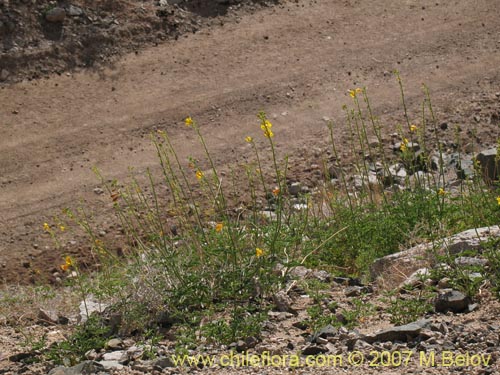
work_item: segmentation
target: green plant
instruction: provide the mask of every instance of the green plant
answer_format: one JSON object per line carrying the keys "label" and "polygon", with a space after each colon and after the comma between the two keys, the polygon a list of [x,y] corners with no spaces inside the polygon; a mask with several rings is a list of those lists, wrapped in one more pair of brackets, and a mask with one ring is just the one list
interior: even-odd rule
{"label": "green plant", "polygon": [[381,299],[384,303],[390,305],[384,310],[391,315],[390,322],[396,325],[402,325],[410,323],[417,320],[434,309],[430,301],[433,294],[428,292],[415,296],[410,294],[405,298],[398,296],[396,291],[386,292],[386,296]]}

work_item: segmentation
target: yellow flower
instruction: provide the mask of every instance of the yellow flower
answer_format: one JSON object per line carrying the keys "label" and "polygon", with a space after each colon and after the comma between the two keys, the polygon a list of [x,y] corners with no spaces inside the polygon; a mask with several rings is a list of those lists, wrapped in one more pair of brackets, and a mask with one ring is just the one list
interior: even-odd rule
{"label": "yellow flower", "polygon": [[59,227],[62,232],[65,231],[66,228],[64,227],[66,226],[60,225],[60,227]]}
{"label": "yellow flower", "polygon": [[193,120],[190,116],[186,118],[184,122],[185,122],[185,125],[189,127],[192,126],[193,122]]}
{"label": "yellow flower", "polygon": [[274,133],[270,130],[266,130],[264,133],[264,135],[266,138],[270,138],[274,137]]}
{"label": "yellow flower", "polygon": [[406,146],[409,142],[409,140],[407,138],[403,138],[403,142]]}
{"label": "yellow flower", "polygon": [[164,136],[162,135],[166,135],[166,132],[164,130],[158,129],[157,132],[158,134]]}
{"label": "yellow flower", "polygon": [[439,188],[438,193],[438,195],[442,196],[446,195],[446,191],[442,188]]}
{"label": "yellow flower", "polygon": [[50,231],[50,225],[48,223],[44,223],[43,225],[43,229],[48,232]]}
{"label": "yellow flower", "polygon": [[403,152],[405,152],[407,149],[407,147],[405,143],[402,143],[400,146],[400,150]]}
{"label": "yellow flower", "polygon": [[215,231],[217,232],[221,232],[223,228],[223,223],[217,223],[215,227]]}
{"label": "yellow flower", "polygon": [[413,125],[410,125],[410,130],[411,132],[415,132],[418,128],[415,124],[411,124]]}
{"label": "yellow flower", "polygon": [[360,94],[364,91],[360,88],[356,88],[355,91],[356,94]]}
{"label": "yellow flower", "polygon": [[356,91],[354,90],[349,90],[349,96],[350,94],[351,98],[355,98],[356,96]]}
{"label": "yellow flower", "polygon": [[200,180],[202,179],[204,175],[202,171],[198,170],[196,172],[196,177],[199,181]]}
{"label": "yellow flower", "polygon": [[256,257],[259,258],[263,256],[264,254],[264,250],[260,248],[256,248]]}
{"label": "yellow flower", "polygon": [[496,198],[498,205],[500,205],[500,196]]}
{"label": "yellow flower", "polygon": [[73,266],[73,262],[70,256],[66,256],[64,264],[60,265],[61,270],[66,271],[72,266]]}
{"label": "yellow flower", "polygon": [[280,189],[278,188],[276,188],[272,190],[272,192],[274,196],[278,196],[280,192]]}
{"label": "yellow flower", "polygon": [[247,143],[251,143],[253,142],[253,138],[249,136],[247,136],[246,138],[245,136],[245,140]]}

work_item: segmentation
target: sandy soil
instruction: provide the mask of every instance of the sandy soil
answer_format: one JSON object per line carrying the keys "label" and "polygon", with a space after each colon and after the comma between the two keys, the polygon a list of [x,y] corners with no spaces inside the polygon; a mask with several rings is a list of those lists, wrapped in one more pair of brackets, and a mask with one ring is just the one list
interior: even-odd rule
{"label": "sandy soil", "polygon": [[[188,114],[197,119],[219,166],[244,160],[252,154],[243,139],[247,134],[259,139],[260,131],[255,114],[263,109],[271,116],[279,149],[291,155],[299,166],[305,159],[309,164],[322,157],[313,151],[323,144],[326,134],[324,116],[339,120],[339,140],[344,134],[341,105],[350,101],[346,89],[366,85],[374,102],[374,110],[386,123],[388,133],[403,121],[396,82],[390,72],[399,69],[405,81],[410,109],[417,111],[422,98],[420,86],[424,81],[430,88],[437,114],[450,125],[442,136],[452,140],[454,125],[460,125],[465,136],[473,126],[478,128],[478,141],[484,146],[497,143],[495,121],[500,113],[500,56],[500,28],[497,0],[440,2],[432,1],[408,1],[298,0],[248,14],[220,25],[202,28],[199,32],[127,55],[112,67],[95,72],[85,71],[1,86],[0,94],[0,281],[24,283],[47,278],[61,261],[61,253],[84,254],[86,246],[78,240],[58,250],[41,227],[65,206],[76,207],[82,199],[93,210],[110,236],[116,235],[109,218],[110,198],[92,191],[100,184],[90,168],[97,165],[108,178],[125,178],[131,165],[139,173],[150,167],[156,170],[157,162],[148,134],[156,129],[167,129],[182,158],[201,155],[194,134],[181,123]],[[309,172],[297,170],[297,179]]]}

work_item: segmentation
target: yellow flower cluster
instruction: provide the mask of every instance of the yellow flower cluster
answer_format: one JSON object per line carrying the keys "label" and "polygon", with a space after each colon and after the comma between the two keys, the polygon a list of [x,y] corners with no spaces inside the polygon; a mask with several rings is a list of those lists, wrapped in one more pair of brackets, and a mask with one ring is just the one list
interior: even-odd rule
{"label": "yellow flower cluster", "polygon": [[351,90],[353,89],[349,90],[349,94],[351,97],[352,98],[357,98],[355,97],[363,92],[364,91],[360,88],[355,88],[357,89]]}
{"label": "yellow flower cluster", "polygon": [[272,127],[272,123],[269,121],[265,119],[263,119],[261,125],[261,129],[263,130],[265,138],[270,138],[274,137],[274,134],[271,129]]}

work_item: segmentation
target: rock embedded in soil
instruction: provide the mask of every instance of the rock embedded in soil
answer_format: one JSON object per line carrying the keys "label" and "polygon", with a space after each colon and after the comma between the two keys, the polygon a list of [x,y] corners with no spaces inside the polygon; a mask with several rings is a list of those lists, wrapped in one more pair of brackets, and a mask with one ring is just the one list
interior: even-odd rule
{"label": "rock embedded in soil", "polygon": [[56,23],[60,23],[63,22],[66,17],[66,12],[64,8],[58,7],[54,7],[56,8],[51,9],[46,13],[45,18],[48,22]]}
{"label": "rock embedded in soil", "polygon": [[398,326],[381,331],[378,332],[371,335],[368,335],[362,338],[365,341],[371,344],[375,342],[384,342],[388,341],[392,342],[397,341],[407,342],[411,339],[416,337],[420,334],[421,330],[430,326],[431,321],[427,319],[423,319],[418,321],[401,326]]}
{"label": "rock embedded in soil", "polygon": [[455,290],[447,291],[443,292],[437,296],[434,305],[436,312],[445,312],[450,311],[456,313],[463,312],[467,310],[470,302],[470,298],[461,292]]}

